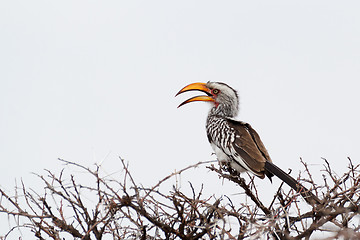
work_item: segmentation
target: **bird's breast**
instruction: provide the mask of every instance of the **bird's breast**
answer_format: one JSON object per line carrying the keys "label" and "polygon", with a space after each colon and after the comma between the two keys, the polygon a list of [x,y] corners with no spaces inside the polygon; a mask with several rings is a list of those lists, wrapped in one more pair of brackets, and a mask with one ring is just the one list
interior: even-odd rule
{"label": "bird's breast", "polygon": [[212,147],[217,157],[218,161],[222,162],[223,163],[229,162],[230,160],[228,156],[218,147],[215,145],[217,144],[211,143],[211,147]]}

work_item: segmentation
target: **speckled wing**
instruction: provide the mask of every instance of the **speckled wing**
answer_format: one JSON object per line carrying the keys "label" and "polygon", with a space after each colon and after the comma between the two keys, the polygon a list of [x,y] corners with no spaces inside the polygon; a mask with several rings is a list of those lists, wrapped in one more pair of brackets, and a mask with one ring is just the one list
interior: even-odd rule
{"label": "speckled wing", "polygon": [[265,169],[265,161],[272,161],[265,147],[256,131],[249,124],[242,122],[237,121],[230,119],[226,119],[230,127],[235,130],[235,138],[233,142],[233,147],[234,149],[241,159],[237,161],[246,164],[248,168],[252,170],[258,177],[264,178],[266,173],[270,177],[273,175],[268,173]]}

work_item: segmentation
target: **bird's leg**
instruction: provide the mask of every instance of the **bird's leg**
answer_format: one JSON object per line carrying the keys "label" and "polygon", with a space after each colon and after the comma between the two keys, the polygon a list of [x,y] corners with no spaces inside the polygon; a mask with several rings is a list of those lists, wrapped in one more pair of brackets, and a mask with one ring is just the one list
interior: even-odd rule
{"label": "bird's leg", "polygon": [[229,175],[236,176],[240,176],[240,173],[233,168],[231,166],[231,162],[229,161],[225,161],[221,162],[219,161],[221,168],[225,171],[229,173],[231,174]]}
{"label": "bird's leg", "polygon": [[237,171],[232,168],[229,161],[224,161],[218,160],[219,166],[219,168],[223,171],[230,173],[232,176],[236,176],[238,175]]}

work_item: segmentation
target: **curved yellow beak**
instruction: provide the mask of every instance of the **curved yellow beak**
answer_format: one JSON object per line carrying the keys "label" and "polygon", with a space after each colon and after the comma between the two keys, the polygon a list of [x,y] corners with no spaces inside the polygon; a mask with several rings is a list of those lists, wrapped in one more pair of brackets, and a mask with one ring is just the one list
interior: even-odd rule
{"label": "curved yellow beak", "polygon": [[181,89],[176,95],[177,96],[182,93],[195,90],[201,91],[207,94],[207,96],[196,96],[189,99],[181,103],[178,107],[178,108],[185,104],[196,101],[206,101],[215,102],[215,101],[212,94],[210,89],[208,87],[207,88],[205,83],[194,83],[190,84]]}

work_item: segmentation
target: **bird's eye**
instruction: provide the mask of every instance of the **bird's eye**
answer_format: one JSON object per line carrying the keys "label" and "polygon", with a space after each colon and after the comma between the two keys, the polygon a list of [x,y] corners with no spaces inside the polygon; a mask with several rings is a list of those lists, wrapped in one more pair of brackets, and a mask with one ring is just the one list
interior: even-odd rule
{"label": "bird's eye", "polygon": [[211,92],[216,95],[219,94],[220,90],[216,89],[215,89]]}

